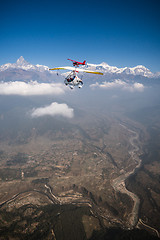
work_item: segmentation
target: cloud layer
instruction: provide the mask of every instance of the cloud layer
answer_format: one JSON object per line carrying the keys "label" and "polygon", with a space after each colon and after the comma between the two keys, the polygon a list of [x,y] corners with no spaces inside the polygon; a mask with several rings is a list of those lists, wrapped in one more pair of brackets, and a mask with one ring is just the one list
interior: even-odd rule
{"label": "cloud layer", "polygon": [[35,81],[31,81],[27,83],[19,81],[14,81],[16,82],[1,82],[0,85],[0,95],[19,95],[23,96],[40,95],[46,95],[50,94],[57,95],[63,94],[65,90],[64,89],[64,85],[60,83],[39,83]]}
{"label": "cloud layer", "polygon": [[133,83],[128,83],[124,81],[118,79],[112,82],[106,82],[106,81],[100,84],[97,82],[94,84],[93,84],[89,86],[93,89],[97,88],[104,89],[119,89],[126,90],[132,92],[138,91],[141,92],[144,90],[144,85],[140,83],[138,83],[136,82],[132,84]]}
{"label": "cloud layer", "polygon": [[43,107],[37,108],[32,110],[31,115],[31,116],[36,118],[39,117],[47,115],[51,116],[55,116],[57,115],[69,118],[72,118],[74,115],[74,111],[73,109],[68,107],[68,105],[63,103],[64,104],[58,104],[57,102],[53,102],[51,105]]}

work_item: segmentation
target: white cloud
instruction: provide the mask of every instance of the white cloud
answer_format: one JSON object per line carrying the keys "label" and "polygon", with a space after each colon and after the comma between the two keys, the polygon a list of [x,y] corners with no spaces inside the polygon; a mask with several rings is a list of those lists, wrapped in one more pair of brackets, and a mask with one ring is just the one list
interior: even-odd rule
{"label": "white cloud", "polygon": [[31,81],[27,83],[19,81],[14,81],[16,82],[0,82],[0,95],[19,95],[23,96],[40,95],[45,95],[52,94],[56,95],[63,94],[64,92],[64,85],[60,83],[39,83],[35,81]]}
{"label": "white cloud", "polygon": [[137,82],[133,84],[134,89],[138,90],[136,91],[141,91],[141,93],[144,89],[144,85],[140,83],[137,83]]}
{"label": "white cloud", "polygon": [[64,117],[71,118],[74,116],[74,111],[73,109],[68,107],[68,105],[64,103],[62,104],[58,104],[57,102],[53,102],[51,105],[47,106],[34,109],[31,112],[31,116],[34,117],[39,117],[47,115],[54,116],[59,115]]}
{"label": "white cloud", "polygon": [[100,84],[97,81],[95,84],[91,84],[90,87],[93,89],[97,88],[104,89],[119,89],[126,90],[132,92],[138,91],[141,92],[144,90],[144,85],[140,83],[137,83],[137,82],[133,84],[132,83],[128,83],[119,79],[116,80],[112,82],[106,82],[106,81]]}

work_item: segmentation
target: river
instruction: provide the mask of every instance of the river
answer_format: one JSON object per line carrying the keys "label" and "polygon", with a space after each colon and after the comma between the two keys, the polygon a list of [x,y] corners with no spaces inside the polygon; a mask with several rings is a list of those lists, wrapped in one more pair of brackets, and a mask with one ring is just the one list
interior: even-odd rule
{"label": "river", "polygon": [[132,198],[133,202],[134,202],[132,210],[130,214],[127,215],[129,216],[128,223],[128,227],[131,228],[135,227],[138,221],[138,214],[140,202],[140,200],[137,195],[127,190],[125,185],[125,181],[130,175],[134,174],[137,169],[141,166],[141,160],[138,155],[139,150],[138,141],[139,137],[138,133],[132,130],[121,124],[120,124],[121,126],[131,133],[131,138],[130,136],[129,142],[131,146],[131,150],[129,152],[130,156],[137,164],[135,168],[131,171],[127,172],[112,180],[112,186],[114,189],[114,190],[122,193],[127,195]]}

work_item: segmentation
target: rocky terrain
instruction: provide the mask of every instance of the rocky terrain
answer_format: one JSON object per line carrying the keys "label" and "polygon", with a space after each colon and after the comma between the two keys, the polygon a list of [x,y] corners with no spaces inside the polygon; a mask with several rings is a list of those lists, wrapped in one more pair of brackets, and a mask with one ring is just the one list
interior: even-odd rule
{"label": "rocky terrain", "polygon": [[[126,118],[119,119],[111,117],[95,118],[89,125],[86,120],[79,119],[76,126],[74,122],[67,124],[65,129],[63,124],[56,125],[56,131],[50,130],[48,124],[47,131],[43,131],[39,125],[33,126],[30,132],[26,129],[26,133],[19,129],[19,133],[11,139],[4,135],[1,138],[0,151],[0,174],[1,178],[0,185],[1,192],[0,199],[1,222],[0,233],[1,239],[17,239],[21,238],[28,239],[72,239],[100,239],[100,235],[104,237],[108,229],[117,229],[117,230],[110,233],[112,237],[116,236],[116,231],[120,234],[124,235],[128,233],[118,229],[133,229],[137,226],[143,229],[139,222],[139,198],[140,194],[132,194],[133,187],[125,186],[125,180],[134,173],[135,169],[140,168],[143,148],[139,138],[148,139],[145,131],[141,125]],[[153,224],[141,215],[141,218],[147,223],[158,229],[158,220]],[[152,235],[156,237],[156,233],[152,231]],[[156,193],[152,192],[155,199]]]}

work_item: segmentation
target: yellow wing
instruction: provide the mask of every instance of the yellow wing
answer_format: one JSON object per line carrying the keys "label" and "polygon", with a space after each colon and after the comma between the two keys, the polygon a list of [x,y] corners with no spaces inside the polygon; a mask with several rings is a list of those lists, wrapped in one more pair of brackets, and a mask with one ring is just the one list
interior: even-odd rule
{"label": "yellow wing", "polygon": [[48,70],[65,70],[67,68],[63,67],[59,67],[50,69]]}
{"label": "yellow wing", "polygon": [[87,70],[83,70],[84,72],[89,73],[102,75],[104,74],[101,72],[96,72]]}
{"label": "yellow wing", "polygon": [[78,72],[83,72],[95,74],[103,75],[103,73],[101,72],[97,72],[89,70],[77,68],[67,66],[65,67],[60,67],[49,69],[50,70],[70,70]]}

